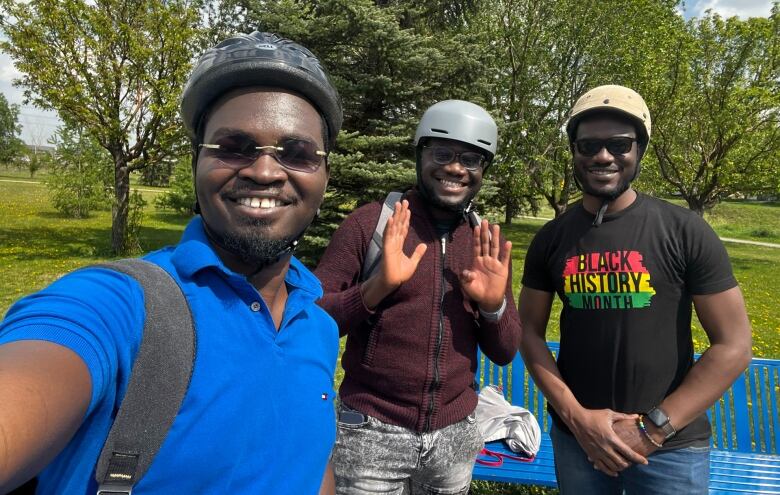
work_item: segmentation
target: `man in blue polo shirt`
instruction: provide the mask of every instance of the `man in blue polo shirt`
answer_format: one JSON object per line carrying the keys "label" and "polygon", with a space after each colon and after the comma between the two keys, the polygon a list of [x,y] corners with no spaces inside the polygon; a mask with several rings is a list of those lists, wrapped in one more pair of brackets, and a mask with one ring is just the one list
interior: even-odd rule
{"label": "man in blue polo shirt", "polygon": [[[339,98],[316,58],[302,46],[270,34],[257,32],[228,39],[206,52],[198,62],[183,92],[181,115],[193,141],[195,182],[200,215],[189,223],[179,244],[144,257],[167,271],[180,286],[190,306],[198,339],[191,383],[172,426],[145,476],[134,486],[133,493],[244,493],[305,494],[331,488],[332,474],[326,464],[335,438],[333,376],[338,350],[338,333],[334,321],[313,302],[323,294],[319,282],[291,253],[320,206],[328,180],[327,155],[343,122]],[[14,305],[0,327],[0,492],[4,492],[38,474],[38,493],[95,494],[95,463],[126,390],[145,322],[144,292],[134,278],[107,269],[89,268],[70,274]]]}

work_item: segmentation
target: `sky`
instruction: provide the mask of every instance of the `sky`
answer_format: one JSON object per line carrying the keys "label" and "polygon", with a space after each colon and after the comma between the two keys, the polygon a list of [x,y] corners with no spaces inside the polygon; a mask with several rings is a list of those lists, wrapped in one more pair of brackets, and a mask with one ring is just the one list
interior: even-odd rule
{"label": "sky", "polygon": [[[0,93],[4,94],[9,103],[14,103],[20,105],[19,121],[23,127],[21,137],[27,144],[46,145],[60,123],[56,113],[44,111],[29,105],[24,105],[22,90],[12,86],[13,79],[20,77],[9,56],[4,53],[0,53]],[[724,17],[738,16],[742,18],[762,16],[767,17],[771,14],[772,0],[686,0],[681,12],[685,18],[700,17],[706,10],[710,9]]]}

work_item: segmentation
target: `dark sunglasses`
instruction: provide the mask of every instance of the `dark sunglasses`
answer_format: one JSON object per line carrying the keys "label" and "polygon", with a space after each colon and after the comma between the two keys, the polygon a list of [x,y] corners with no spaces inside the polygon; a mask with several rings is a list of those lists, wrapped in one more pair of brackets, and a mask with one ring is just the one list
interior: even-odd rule
{"label": "dark sunglasses", "polygon": [[433,162],[438,165],[446,165],[457,161],[465,168],[471,171],[475,171],[481,168],[486,160],[485,156],[479,152],[466,151],[458,153],[446,146],[439,146],[425,146],[426,149],[431,149]]}
{"label": "dark sunglasses", "polygon": [[581,155],[590,157],[597,155],[604,147],[611,155],[622,155],[628,153],[637,139],[630,137],[614,137],[606,139],[584,138],[575,140],[575,145],[577,150]]}
{"label": "dark sunglasses", "polygon": [[215,144],[200,143],[199,147],[204,149],[206,154],[230,166],[241,168],[251,165],[264,153],[269,153],[284,167],[293,171],[312,173],[317,171],[328,153],[318,149],[317,145],[307,140],[295,138],[286,138],[275,145],[263,146],[258,146],[256,142],[244,136],[221,137]]}

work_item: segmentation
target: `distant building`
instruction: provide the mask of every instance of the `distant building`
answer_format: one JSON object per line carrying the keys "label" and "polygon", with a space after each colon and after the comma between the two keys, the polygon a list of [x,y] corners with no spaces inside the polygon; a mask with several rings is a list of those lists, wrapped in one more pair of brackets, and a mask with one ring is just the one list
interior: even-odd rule
{"label": "distant building", "polygon": [[25,148],[31,153],[37,154],[42,153],[47,153],[51,155],[54,155],[56,151],[56,147],[49,145],[43,145],[25,144]]}

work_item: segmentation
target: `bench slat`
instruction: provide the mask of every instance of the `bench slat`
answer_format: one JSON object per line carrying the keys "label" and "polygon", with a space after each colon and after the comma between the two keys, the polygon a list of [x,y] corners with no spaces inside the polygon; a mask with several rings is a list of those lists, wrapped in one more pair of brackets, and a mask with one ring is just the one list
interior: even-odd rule
{"label": "bench slat", "polygon": [[[780,495],[780,425],[778,401],[780,394],[780,360],[754,358],[748,368],[707,412],[713,427],[710,485],[710,494],[743,493]],[[500,468],[475,464],[474,479],[551,486],[557,486],[549,432],[552,421],[546,411],[546,401],[528,373],[519,353],[509,366],[498,367],[480,353],[476,381],[481,387],[492,384],[502,386],[504,395],[511,403],[525,407],[536,416],[542,431],[541,449],[537,458],[531,464],[507,459]],[[502,442],[492,442],[486,446],[492,451],[512,453]],[[548,346],[557,358],[559,342],[549,342]]]}

